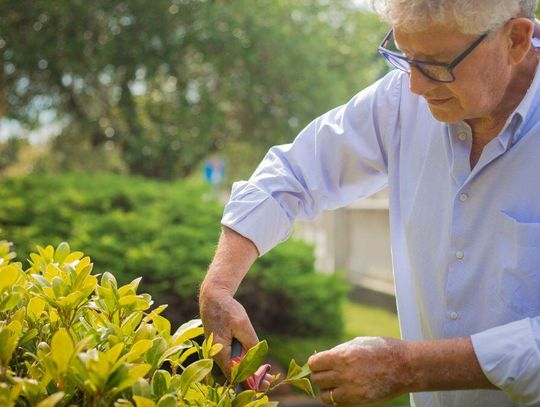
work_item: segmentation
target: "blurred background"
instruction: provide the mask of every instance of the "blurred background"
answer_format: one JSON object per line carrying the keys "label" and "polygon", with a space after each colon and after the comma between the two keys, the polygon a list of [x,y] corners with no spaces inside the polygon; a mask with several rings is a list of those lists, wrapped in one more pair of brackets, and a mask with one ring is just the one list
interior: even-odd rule
{"label": "blurred background", "polygon": [[[111,271],[122,284],[142,275],[141,291],[151,293],[156,304],[170,304],[166,316],[176,325],[198,316],[197,291],[213,254],[220,231],[219,220],[233,180],[247,179],[270,146],[290,142],[312,119],[345,102],[389,70],[376,50],[387,29],[367,8],[364,1],[340,0],[114,0],[3,0],[0,5],[0,237],[13,242],[22,262],[39,245],[68,241],[73,249],[82,250],[93,258],[96,273]],[[303,364],[311,354],[361,334],[400,337],[395,314],[389,244],[387,196],[384,191],[372,198],[321,216],[315,223],[299,223],[292,238],[258,261],[237,294],[263,338],[268,338],[273,362],[285,366],[292,357]],[[282,396],[291,403],[305,403],[291,395]],[[409,405],[406,396],[390,405]]]}

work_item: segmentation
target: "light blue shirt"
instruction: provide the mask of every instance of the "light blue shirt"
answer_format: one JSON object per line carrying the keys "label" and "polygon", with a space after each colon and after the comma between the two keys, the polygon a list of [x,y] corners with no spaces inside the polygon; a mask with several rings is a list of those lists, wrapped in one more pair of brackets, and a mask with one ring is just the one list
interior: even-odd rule
{"label": "light blue shirt", "polygon": [[469,161],[472,142],[470,127],[464,122],[449,125],[435,120],[424,99],[410,93],[408,75],[394,71],[341,106],[316,119],[301,132],[292,144],[272,148],[248,182],[235,183],[230,201],[226,206],[222,223],[253,241],[261,255],[289,237],[294,219],[314,219],[321,211],[341,207],[389,186],[392,257],[402,337],[407,340],[424,340],[472,336],[475,351],[485,374],[502,391],[480,390],[412,394],[416,406],[492,407],[521,405],[540,406],[540,77],[538,71],[529,90],[498,136],[486,145],[478,162],[471,172]]}

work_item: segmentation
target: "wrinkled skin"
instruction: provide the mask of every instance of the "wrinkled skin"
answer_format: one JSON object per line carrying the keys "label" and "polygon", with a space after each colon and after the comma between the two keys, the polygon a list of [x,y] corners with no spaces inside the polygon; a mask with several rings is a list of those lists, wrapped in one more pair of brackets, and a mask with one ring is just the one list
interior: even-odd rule
{"label": "wrinkled skin", "polygon": [[330,349],[311,356],[307,363],[312,371],[312,380],[321,389],[321,398],[324,403],[331,405],[330,390],[333,390],[333,399],[339,407],[356,406],[366,406],[396,397],[406,392],[412,375],[405,342],[396,339],[376,337],[359,337]]}
{"label": "wrinkled skin", "polygon": [[202,300],[200,310],[204,325],[206,331],[211,327],[211,331],[206,332],[207,336],[212,332],[214,336],[214,342],[223,344],[224,348],[219,354],[215,356],[215,360],[227,377],[230,377],[230,365],[231,345],[233,336],[237,338],[246,349],[255,346],[259,341],[245,310],[243,306],[231,296],[228,292],[215,289],[206,294]]}

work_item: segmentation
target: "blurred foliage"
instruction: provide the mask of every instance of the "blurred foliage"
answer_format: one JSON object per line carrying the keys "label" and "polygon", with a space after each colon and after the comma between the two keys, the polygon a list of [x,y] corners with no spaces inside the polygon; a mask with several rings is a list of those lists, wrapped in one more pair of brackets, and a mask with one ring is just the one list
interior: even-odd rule
{"label": "blurred foliage", "polygon": [[[14,119],[29,129],[53,123],[61,129],[51,151],[66,156],[79,146],[86,150],[105,144],[110,151],[115,150],[131,173],[152,177],[171,178],[190,174],[201,159],[232,143],[250,143],[252,153],[258,157],[271,145],[288,141],[313,118],[336,105],[344,103],[356,92],[386,71],[385,63],[377,56],[376,47],[385,29],[373,15],[360,11],[348,0],[321,1],[317,0],[141,0],[105,1],[5,0],[0,3],[0,57],[4,66],[0,73],[0,117]],[[60,158],[56,162],[61,170],[69,169],[74,161]]]}
{"label": "blurred foliage", "polygon": [[0,144],[0,172],[6,168],[12,165],[18,161],[20,151],[29,144],[28,143],[27,140],[17,137],[10,137],[5,141]]}
{"label": "blurred foliage", "polygon": [[[9,236],[21,253],[28,252],[37,244],[50,243],[55,245],[68,240],[74,248],[83,248],[103,270],[112,272],[124,284],[142,275],[144,289],[171,307],[165,313],[175,324],[198,315],[197,293],[218,240],[222,204],[208,198],[208,189],[196,183],[182,182],[167,183],[116,175],[93,175],[71,174],[62,176],[39,176],[13,177],[0,180],[0,227],[4,236]],[[315,335],[338,336],[342,333],[343,325],[339,306],[344,295],[344,285],[338,277],[330,277],[314,273],[313,248],[301,242],[288,241],[258,260],[239,292],[239,299],[245,305],[259,330],[291,335]]]}

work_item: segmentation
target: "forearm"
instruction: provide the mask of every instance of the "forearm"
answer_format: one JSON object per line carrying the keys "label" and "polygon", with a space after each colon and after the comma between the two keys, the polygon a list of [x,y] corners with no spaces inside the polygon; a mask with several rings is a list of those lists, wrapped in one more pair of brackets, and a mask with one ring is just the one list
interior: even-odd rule
{"label": "forearm", "polygon": [[249,240],[228,227],[224,227],[222,231],[214,258],[210,266],[206,276],[201,286],[201,297],[204,297],[205,290],[223,290],[233,296],[241,282],[258,256],[258,252],[256,246]]}
{"label": "forearm", "polygon": [[481,368],[473,348],[470,337],[452,339],[428,341],[411,342],[407,344],[411,375],[410,392],[440,391],[449,390],[484,389],[493,389],[497,388],[487,379]]}

